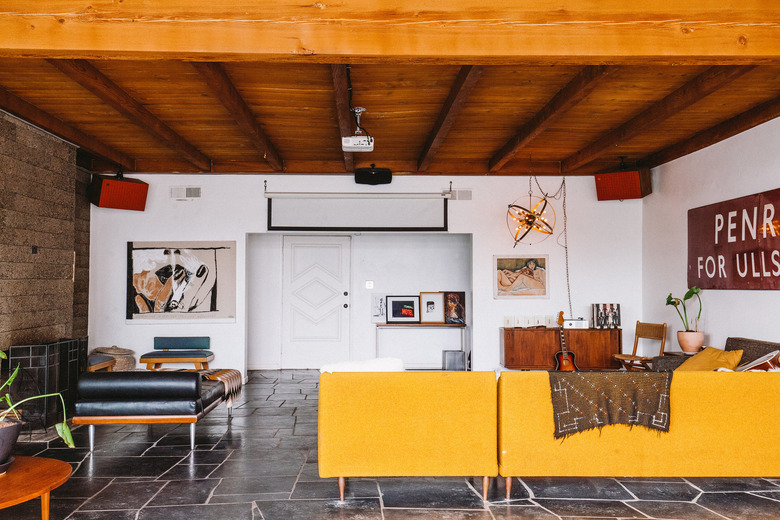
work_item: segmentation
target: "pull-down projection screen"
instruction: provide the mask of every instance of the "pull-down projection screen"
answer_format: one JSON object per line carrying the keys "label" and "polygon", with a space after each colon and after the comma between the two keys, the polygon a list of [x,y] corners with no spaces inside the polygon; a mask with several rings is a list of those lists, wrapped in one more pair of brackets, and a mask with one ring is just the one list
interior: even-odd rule
{"label": "pull-down projection screen", "polygon": [[389,198],[353,198],[347,195],[321,197],[312,193],[308,198],[304,193],[299,198],[286,196],[275,197],[269,193],[268,198],[268,230],[291,231],[390,231],[394,232],[447,231],[447,198],[442,196],[434,197],[405,198],[400,196]]}

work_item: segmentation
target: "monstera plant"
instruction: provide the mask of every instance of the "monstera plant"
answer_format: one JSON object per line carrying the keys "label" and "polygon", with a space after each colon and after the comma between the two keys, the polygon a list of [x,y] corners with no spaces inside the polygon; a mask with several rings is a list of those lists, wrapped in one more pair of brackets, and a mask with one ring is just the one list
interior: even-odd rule
{"label": "monstera plant", "polygon": [[[20,370],[18,365],[8,378],[0,384],[0,421],[0,465],[5,464],[10,455],[19,433],[21,425],[20,416],[17,410],[20,405],[31,400],[41,398],[59,396],[63,407],[63,420],[55,425],[56,432],[63,440],[68,447],[75,447],[72,436],[65,417],[65,404],[64,399],[60,393],[41,394],[25,398],[17,402],[13,401],[9,391]],[[0,359],[7,359],[6,353],[0,350]]]}
{"label": "monstera plant", "polygon": [[[695,286],[689,288],[682,298],[673,297],[671,293],[667,296],[666,305],[670,305],[674,306],[683,323],[685,330],[677,332],[678,342],[683,352],[692,353],[698,352],[703,344],[704,338],[704,333],[698,330],[699,321],[701,317],[702,309],[702,302],[700,296],[701,289]],[[698,313],[694,319],[688,315],[686,303],[695,296],[697,298],[699,305]]]}
{"label": "monstera plant", "polygon": [[[700,296],[701,289],[695,286],[689,288],[682,298],[673,297],[671,292],[667,297],[665,305],[673,305],[681,319],[687,332],[698,331],[698,324],[701,317],[702,309],[702,302]],[[695,295],[699,304],[699,310],[695,319],[689,321],[689,317],[687,311],[686,302],[692,299]],[[680,312],[680,308],[682,308],[682,312]]]}

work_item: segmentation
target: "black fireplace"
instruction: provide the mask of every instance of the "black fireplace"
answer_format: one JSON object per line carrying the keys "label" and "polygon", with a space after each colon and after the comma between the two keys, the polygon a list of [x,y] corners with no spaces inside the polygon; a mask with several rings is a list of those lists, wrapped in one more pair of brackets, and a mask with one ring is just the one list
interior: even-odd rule
{"label": "black fireplace", "polygon": [[[11,396],[16,403],[30,396],[59,392],[64,398],[68,417],[72,416],[76,399],[76,385],[80,373],[86,370],[88,342],[86,338],[62,339],[56,342],[36,345],[11,346],[7,352],[8,359],[3,361],[2,374],[4,379],[19,365],[21,370],[10,390]],[[47,428],[62,420],[62,409],[59,396],[55,396],[31,400],[23,404],[18,409],[23,419],[31,429]]]}

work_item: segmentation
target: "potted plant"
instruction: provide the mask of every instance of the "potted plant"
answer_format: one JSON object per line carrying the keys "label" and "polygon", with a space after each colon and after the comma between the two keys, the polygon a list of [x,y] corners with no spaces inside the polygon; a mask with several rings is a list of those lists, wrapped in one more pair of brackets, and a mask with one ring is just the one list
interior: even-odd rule
{"label": "potted plant", "polygon": [[[695,286],[689,288],[682,298],[673,297],[671,293],[667,296],[666,305],[670,305],[674,306],[683,323],[685,330],[677,332],[678,342],[683,352],[698,352],[703,344],[704,336],[703,332],[698,331],[698,326],[702,311],[702,302],[700,296],[701,289]],[[695,295],[699,304],[699,309],[695,319],[689,320],[686,306],[686,302],[694,297]]]}
{"label": "potted plant", "polygon": [[[53,393],[30,396],[14,404],[10,394],[10,387],[21,369],[18,365],[8,379],[0,384],[0,406],[5,406],[0,411],[0,473],[4,472],[8,464],[10,456],[20,431],[22,423],[17,410],[18,406],[28,401],[39,398],[59,396],[63,407],[63,421],[55,425],[56,432],[63,440],[68,447],[75,447],[73,440],[65,415],[66,409],[64,399],[60,393]],[[7,359],[6,353],[0,350],[0,359]]]}

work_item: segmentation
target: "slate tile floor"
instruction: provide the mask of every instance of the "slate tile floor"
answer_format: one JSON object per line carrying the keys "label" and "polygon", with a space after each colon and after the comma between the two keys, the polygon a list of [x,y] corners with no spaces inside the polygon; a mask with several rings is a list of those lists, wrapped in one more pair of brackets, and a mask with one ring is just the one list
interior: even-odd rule
{"label": "slate tile floor", "polygon": [[[63,448],[60,441],[21,443],[16,454],[59,458],[72,464],[75,472],[68,482],[52,493],[52,519],[169,520],[222,520],[361,519],[408,520],[430,518],[454,520],[575,519],[780,519],[780,478],[665,478],[520,478],[513,484],[511,501],[504,501],[504,479],[492,479],[488,504],[481,501],[481,478],[386,478],[347,479],[347,502],[339,502],[336,480],[317,477],[317,371],[279,371],[252,371],[229,427],[224,406],[212,412],[197,426],[196,451],[189,452],[188,426],[166,425],[98,426],[95,454],[88,455],[86,427],[73,430],[78,449]],[[0,511],[0,520],[40,519],[40,503],[38,499]]]}

